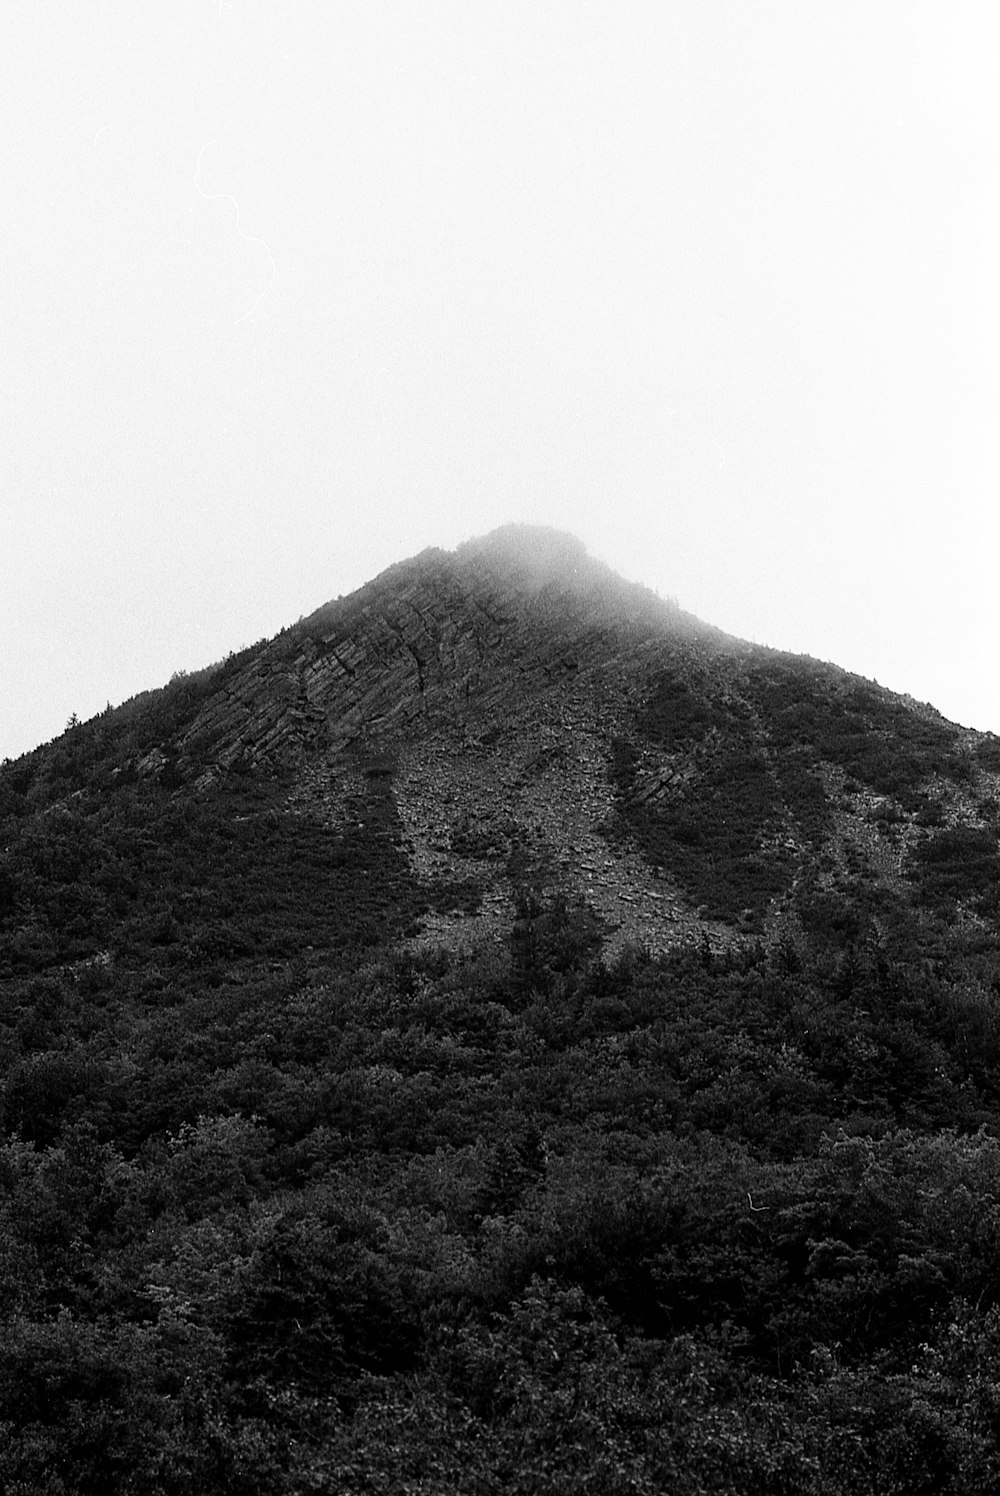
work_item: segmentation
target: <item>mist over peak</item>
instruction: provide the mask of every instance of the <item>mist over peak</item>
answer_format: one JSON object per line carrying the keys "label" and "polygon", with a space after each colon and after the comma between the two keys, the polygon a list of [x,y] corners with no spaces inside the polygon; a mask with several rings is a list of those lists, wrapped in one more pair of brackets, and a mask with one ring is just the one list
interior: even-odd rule
{"label": "mist over peak", "polygon": [[590,559],[584,543],[569,532],[546,526],[509,522],[481,537],[475,538],[457,547],[457,555],[482,555],[538,573],[562,572],[573,575]]}
{"label": "mist over peak", "polygon": [[666,603],[652,590],[624,578],[606,563],[590,555],[584,543],[572,533],[547,526],[510,522],[481,537],[476,537],[457,547],[454,555],[460,566],[469,567],[476,573],[501,574],[526,594],[553,593],[573,600],[573,606],[612,612],[660,611],[665,605],[676,613],[676,601]]}

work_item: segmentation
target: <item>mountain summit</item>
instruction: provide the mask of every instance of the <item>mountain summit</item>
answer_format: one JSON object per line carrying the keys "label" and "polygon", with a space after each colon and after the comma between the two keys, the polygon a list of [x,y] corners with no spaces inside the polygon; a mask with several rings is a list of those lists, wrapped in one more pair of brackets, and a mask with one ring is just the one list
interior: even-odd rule
{"label": "mountain summit", "polygon": [[605,565],[592,559],[581,541],[571,534],[548,527],[512,523],[501,527],[487,535],[467,542],[457,549],[456,558],[460,563],[478,559],[515,577],[523,584],[535,587],[551,586],[575,591],[598,587],[609,582],[623,586],[622,580]]}
{"label": "mountain summit", "polygon": [[485,536],[465,542],[457,551],[460,556],[479,555],[516,569],[526,575],[556,578],[576,575],[590,561],[584,544],[572,534],[549,527],[510,522]]}

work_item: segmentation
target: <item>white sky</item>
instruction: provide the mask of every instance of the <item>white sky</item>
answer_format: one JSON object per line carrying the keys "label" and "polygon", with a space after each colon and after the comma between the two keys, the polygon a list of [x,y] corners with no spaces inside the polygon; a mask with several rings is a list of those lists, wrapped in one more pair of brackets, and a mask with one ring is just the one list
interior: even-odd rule
{"label": "white sky", "polygon": [[828,659],[933,703],[956,721],[1000,732],[997,412],[1000,394],[1000,27],[993,3],[909,0],[42,0],[1,0],[0,46],[0,755],[15,755],[114,702],[271,633],[428,543],[448,547],[513,518],[567,527],[610,564],[736,634]]}

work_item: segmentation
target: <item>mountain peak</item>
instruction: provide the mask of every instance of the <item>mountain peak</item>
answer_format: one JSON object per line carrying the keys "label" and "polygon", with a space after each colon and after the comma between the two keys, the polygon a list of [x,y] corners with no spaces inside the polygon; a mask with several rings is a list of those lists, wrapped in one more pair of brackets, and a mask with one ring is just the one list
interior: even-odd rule
{"label": "mountain peak", "polygon": [[473,539],[458,547],[458,556],[481,556],[546,580],[578,576],[581,567],[590,561],[585,545],[574,535],[551,527],[520,523],[508,523],[481,537]]}
{"label": "mountain peak", "polygon": [[646,614],[666,606],[650,589],[629,581],[604,562],[591,556],[583,542],[573,534],[546,526],[510,522],[481,537],[474,538],[457,547],[454,555],[459,567],[479,578],[514,585],[521,593],[554,595],[574,600],[574,605],[619,614]]}

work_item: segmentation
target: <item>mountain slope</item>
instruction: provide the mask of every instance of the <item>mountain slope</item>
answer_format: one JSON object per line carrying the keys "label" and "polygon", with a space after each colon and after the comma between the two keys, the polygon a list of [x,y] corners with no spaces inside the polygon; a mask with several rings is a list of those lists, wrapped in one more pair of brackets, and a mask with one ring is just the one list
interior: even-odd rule
{"label": "mountain slope", "polygon": [[833,666],[749,646],[616,577],[568,537],[511,527],[452,553],[426,551],[252,649],[93,719],[0,771],[0,1488],[27,1492],[250,1496],[343,1491],[449,1496],[787,1492],[791,1496],[991,1491],[1000,1485],[996,1376],[1000,1324],[1000,941],[998,843],[1000,744]]}

